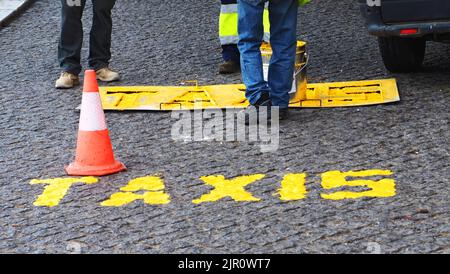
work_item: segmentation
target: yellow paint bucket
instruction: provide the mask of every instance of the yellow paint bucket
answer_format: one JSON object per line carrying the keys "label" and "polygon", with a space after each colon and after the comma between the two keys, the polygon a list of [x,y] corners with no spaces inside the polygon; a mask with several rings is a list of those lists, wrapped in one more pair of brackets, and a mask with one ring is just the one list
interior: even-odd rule
{"label": "yellow paint bucket", "polygon": [[[295,62],[295,72],[293,78],[293,83],[291,91],[289,92],[290,98],[290,103],[296,103],[306,99],[307,81],[307,65],[308,59],[306,51],[306,42],[302,41],[297,41],[296,57]],[[272,49],[269,43],[264,43],[261,47],[261,54],[263,63],[263,67],[264,77],[267,82],[268,79],[268,74],[270,62],[272,55]]]}

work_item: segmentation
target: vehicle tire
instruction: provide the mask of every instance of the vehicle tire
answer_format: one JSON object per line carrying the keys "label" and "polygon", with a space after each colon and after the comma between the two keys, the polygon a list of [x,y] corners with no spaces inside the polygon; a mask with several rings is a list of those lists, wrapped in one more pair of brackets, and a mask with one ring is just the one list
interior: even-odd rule
{"label": "vehicle tire", "polygon": [[393,37],[379,37],[379,46],[381,53],[385,66],[389,71],[394,72],[410,72],[417,71],[421,68],[424,58],[426,46],[426,42],[424,39]]}

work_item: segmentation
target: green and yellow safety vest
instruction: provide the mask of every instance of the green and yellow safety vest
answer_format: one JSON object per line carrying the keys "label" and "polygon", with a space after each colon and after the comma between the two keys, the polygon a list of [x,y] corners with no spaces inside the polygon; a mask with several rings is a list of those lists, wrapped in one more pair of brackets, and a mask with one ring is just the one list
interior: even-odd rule
{"label": "green and yellow safety vest", "polygon": [[[238,17],[237,4],[224,4],[226,5],[221,5],[221,9],[219,21],[219,34],[221,45],[237,44],[239,39],[238,36]],[[263,17],[264,29],[264,41],[270,41],[270,28],[269,17],[268,6],[267,4],[265,9]]]}
{"label": "green and yellow safety vest", "polygon": [[[237,4],[224,4],[226,5],[221,5],[221,9],[219,23],[219,34],[221,45],[237,44],[239,39],[238,36],[238,19]],[[269,42],[270,40],[270,25],[268,7],[268,3],[266,3],[266,8],[264,12],[263,20],[264,26],[264,41]],[[310,2],[310,0],[299,0],[299,5],[303,6]]]}

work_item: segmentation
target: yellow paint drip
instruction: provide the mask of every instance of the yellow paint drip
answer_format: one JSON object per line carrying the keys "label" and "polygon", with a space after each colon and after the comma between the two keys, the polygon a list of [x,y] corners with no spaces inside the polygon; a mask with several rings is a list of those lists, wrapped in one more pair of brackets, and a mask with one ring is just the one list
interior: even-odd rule
{"label": "yellow paint drip", "polygon": [[354,180],[348,181],[346,177],[358,177],[381,176],[389,176],[393,174],[393,172],[389,170],[366,170],[362,171],[348,171],[350,172],[332,171],[326,172],[322,174],[322,185],[324,189],[330,189],[347,186],[354,187],[362,186],[370,188],[371,190],[359,192],[341,191],[329,194],[321,194],[321,197],[325,199],[335,200],[350,199],[355,199],[365,197],[391,197],[396,195],[395,183],[395,179],[367,180]]}
{"label": "yellow paint drip", "polygon": [[76,183],[93,184],[98,182],[98,179],[94,177],[84,177],[80,178],[61,178],[47,179],[41,180],[35,179],[30,182],[31,185],[42,184],[46,184],[43,192],[37,199],[33,204],[36,206],[43,206],[52,207],[57,206],[60,202],[65,196],[72,185]]}
{"label": "yellow paint drip", "polygon": [[306,173],[301,173],[297,174],[289,174],[285,175],[281,183],[281,187],[275,195],[280,195],[280,200],[285,201],[292,201],[304,199],[306,196],[307,192],[305,184],[306,180]]}
{"label": "yellow paint drip", "polygon": [[[122,206],[133,202],[137,200],[143,200],[145,204],[156,205],[166,204],[170,203],[170,196],[163,191],[165,188],[163,180],[161,178],[154,176],[147,176],[145,177],[137,178],[130,181],[127,186],[123,187],[120,190],[123,192],[118,192],[111,195],[109,199],[102,202],[101,205],[104,206]],[[142,194],[133,193],[138,191],[147,191]]]}
{"label": "yellow paint drip", "polygon": [[213,186],[214,188],[210,193],[202,195],[200,198],[192,201],[195,205],[196,204],[207,202],[214,202],[226,197],[230,197],[235,201],[260,201],[260,199],[255,197],[243,188],[248,185],[265,177],[265,174],[253,174],[255,175],[241,176],[231,179],[225,179],[225,177],[221,175],[215,176],[204,176],[200,178],[207,185]]}

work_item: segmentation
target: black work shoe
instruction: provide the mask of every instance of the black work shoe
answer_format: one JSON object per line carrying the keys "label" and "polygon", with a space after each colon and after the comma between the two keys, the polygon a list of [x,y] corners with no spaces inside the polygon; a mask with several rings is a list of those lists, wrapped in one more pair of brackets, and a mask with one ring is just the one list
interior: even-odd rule
{"label": "black work shoe", "polygon": [[255,104],[255,106],[269,106],[270,108],[271,104],[272,106],[270,96],[268,92],[262,92],[261,96]]}
{"label": "black work shoe", "polygon": [[[260,116],[264,117],[265,116],[268,122],[269,121],[271,120],[271,107],[269,106],[259,106],[251,105],[241,112],[246,116],[244,117],[245,125],[256,124],[262,121],[258,121],[261,117]],[[266,115],[261,115],[261,111],[266,111]]]}
{"label": "black work shoe", "polygon": [[279,120],[287,120],[289,117],[289,109],[287,108],[279,108]]}
{"label": "black work shoe", "polygon": [[219,69],[219,74],[228,74],[237,73],[241,71],[240,64],[239,62],[231,61],[225,61],[224,63],[220,64]]}
{"label": "black work shoe", "polygon": [[267,120],[271,120],[271,102],[269,93],[265,92],[263,92],[259,100],[253,105],[248,106],[245,110],[241,112],[244,113],[245,117],[245,125],[255,124],[258,123],[259,115],[260,117],[260,112],[261,110],[266,111],[267,115]]}

